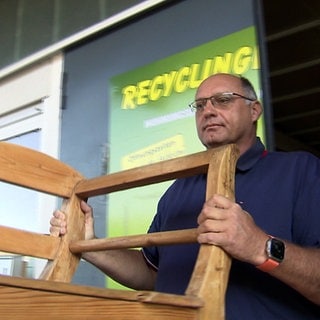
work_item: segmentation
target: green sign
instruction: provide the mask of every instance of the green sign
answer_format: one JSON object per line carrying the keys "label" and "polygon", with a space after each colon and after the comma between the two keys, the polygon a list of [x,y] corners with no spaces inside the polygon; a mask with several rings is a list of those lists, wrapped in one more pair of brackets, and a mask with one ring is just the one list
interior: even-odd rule
{"label": "green sign", "polygon": [[[259,58],[254,26],[198,46],[117,76],[111,79],[110,124],[110,172],[114,172],[128,169],[205,150],[198,138],[195,125],[194,113],[189,109],[188,105],[194,98],[196,90],[200,83],[210,75],[222,72],[243,75],[253,83],[258,95],[260,95],[260,72]],[[171,182],[159,184],[111,194],[109,200],[107,227],[107,237],[123,235],[146,233],[148,228],[155,213],[158,200]],[[264,126],[262,118],[259,124],[259,136],[264,139]],[[108,287],[114,286],[113,282],[109,282]]]}

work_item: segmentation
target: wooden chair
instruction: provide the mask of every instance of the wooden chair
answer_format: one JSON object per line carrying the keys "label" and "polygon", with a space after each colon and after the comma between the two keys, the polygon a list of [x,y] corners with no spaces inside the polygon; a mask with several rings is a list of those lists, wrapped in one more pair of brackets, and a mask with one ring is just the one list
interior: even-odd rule
{"label": "wooden chair", "polygon": [[5,142],[0,142],[0,180],[9,183],[54,195],[64,199],[62,209],[67,214],[68,233],[61,238],[0,226],[0,251],[8,252],[47,259],[48,263],[39,279],[29,279],[17,277],[0,276],[0,301],[1,319],[21,319],[27,317],[34,319],[142,319],[224,319],[225,294],[231,261],[224,251],[215,246],[201,245],[199,255],[188,287],[184,295],[176,295],[154,292],[107,289],[69,284],[78,264],[81,252],[98,250],[196,242],[196,229],[171,231],[152,234],[92,240],[84,240],[84,228],[83,214],[80,209],[80,201],[90,197],[173,179],[207,172],[207,199],[216,192],[234,199],[234,179],[235,165],[238,155],[236,148],[232,145],[154,164],[90,179],[86,179],[75,170],[59,161],[39,152]]}

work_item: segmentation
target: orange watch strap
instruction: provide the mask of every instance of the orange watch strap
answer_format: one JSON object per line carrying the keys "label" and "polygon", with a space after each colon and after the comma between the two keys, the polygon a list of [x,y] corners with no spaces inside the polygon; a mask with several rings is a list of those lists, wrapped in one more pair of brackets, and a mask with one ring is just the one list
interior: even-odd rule
{"label": "orange watch strap", "polygon": [[263,263],[255,267],[262,271],[267,272],[271,271],[272,270],[278,266],[279,264],[280,263],[274,260],[269,258],[270,259],[268,259]]}

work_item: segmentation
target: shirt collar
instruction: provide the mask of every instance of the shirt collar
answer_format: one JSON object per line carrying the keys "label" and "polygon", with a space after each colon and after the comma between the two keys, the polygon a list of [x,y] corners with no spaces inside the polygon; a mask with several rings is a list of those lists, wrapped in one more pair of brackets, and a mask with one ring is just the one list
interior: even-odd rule
{"label": "shirt collar", "polygon": [[243,154],[240,157],[237,162],[237,170],[242,172],[250,170],[257,162],[261,157],[265,156],[265,147],[261,141],[259,137],[257,137],[256,140],[255,144]]}

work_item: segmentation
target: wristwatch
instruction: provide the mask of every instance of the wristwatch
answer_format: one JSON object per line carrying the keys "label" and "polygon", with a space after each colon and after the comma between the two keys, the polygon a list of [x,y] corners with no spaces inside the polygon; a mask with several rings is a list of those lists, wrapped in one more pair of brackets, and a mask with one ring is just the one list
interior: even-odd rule
{"label": "wristwatch", "polygon": [[269,238],[266,243],[266,248],[267,260],[263,263],[257,266],[258,269],[265,272],[269,272],[275,268],[283,261],[285,253],[285,246],[284,242],[271,236],[269,236]]}

